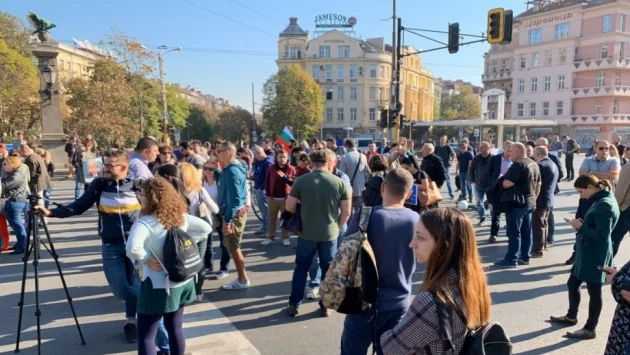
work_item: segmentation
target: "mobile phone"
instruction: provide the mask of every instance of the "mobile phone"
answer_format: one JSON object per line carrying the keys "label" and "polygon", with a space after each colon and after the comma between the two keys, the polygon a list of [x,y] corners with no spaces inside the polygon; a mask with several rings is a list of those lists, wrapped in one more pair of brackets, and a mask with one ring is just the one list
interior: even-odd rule
{"label": "mobile phone", "polygon": [[603,266],[597,266],[597,269],[607,274],[608,276],[610,273],[610,272],[604,269]]}
{"label": "mobile phone", "polygon": [[567,223],[571,223],[571,219],[567,218],[564,218],[564,219]]}

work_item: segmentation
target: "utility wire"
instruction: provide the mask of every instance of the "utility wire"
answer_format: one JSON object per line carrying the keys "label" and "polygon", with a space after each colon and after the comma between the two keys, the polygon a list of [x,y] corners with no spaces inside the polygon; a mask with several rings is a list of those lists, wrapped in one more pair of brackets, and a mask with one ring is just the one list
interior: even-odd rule
{"label": "utility wire", "polygon": [[267,15],[249,7],[238,2],[233,0],[228,0],[231,2],[242,7],[251,11],[264,17],[268,19],[276,22],[282,25],[286,25],[286,23],[280,21]]}
{"label": "utility wire", "polygon": [[200,5],[187,0],[181,0],[181,1],[211,13],[229,20],[242,25],[259,32],[266,34],[275,38],[278,36],[260,29],[252,26],[248,24],[227,16],[219,13],[206,7]]}

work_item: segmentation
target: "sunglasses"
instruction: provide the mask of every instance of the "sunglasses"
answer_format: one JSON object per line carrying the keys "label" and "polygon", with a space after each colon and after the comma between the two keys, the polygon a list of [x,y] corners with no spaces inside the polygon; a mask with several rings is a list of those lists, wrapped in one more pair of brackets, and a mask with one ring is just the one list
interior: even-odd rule
{"label": "sunglasses", "polygon": [[609,149],[609,147],[599,147],[598,150],[603,151],[608,151]]}
{"label": "sunglasses", "polygon": [[211,172],[216,170],[216,168],[206,167],[203,168],[204,171],[208,171]]}
{"label": "sunglasses", "polygon": [[160,154],[164,155],[168,155],[173,153],[170,151],[166,151],[168,152],[161,152]]}

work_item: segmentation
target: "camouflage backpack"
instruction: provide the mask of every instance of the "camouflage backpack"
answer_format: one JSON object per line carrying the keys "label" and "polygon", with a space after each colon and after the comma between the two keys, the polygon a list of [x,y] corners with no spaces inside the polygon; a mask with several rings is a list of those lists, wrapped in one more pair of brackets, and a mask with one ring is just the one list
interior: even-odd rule
{"label": "camouflage backpack", "polygon": [[367,238],[367,227],[371,215],[372,207],[363,206],[360,211],[359,230],[355,233],[346,237],[342,242],[337,253],[330,266],[325,277],[320,286],[321,299],[325,307],[344,314],[354,314],[361,313],[371,305],[376,303],[378,284],[378,275],[375,258],[372,248]]}

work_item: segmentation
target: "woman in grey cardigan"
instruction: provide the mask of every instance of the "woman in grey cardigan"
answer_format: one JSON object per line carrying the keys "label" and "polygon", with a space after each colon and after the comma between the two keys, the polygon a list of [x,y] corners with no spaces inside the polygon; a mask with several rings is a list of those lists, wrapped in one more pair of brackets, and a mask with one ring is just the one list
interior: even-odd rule
{"label": "woman in grey cardigan", "polygon": [[2,197],[7,199],[4,211],[7,221],[16,236],[17,242],[13,248],[11,255],[22,254],[25,252],[26,244],[26,231],[22,217],[22,213],[27,213],[28,204],[27,200],[28,188],[26,177],[18,170],[22,164],[20,158],[15,156],[8,156],[4,162],[4,169],[5,175],[2,179]]}

